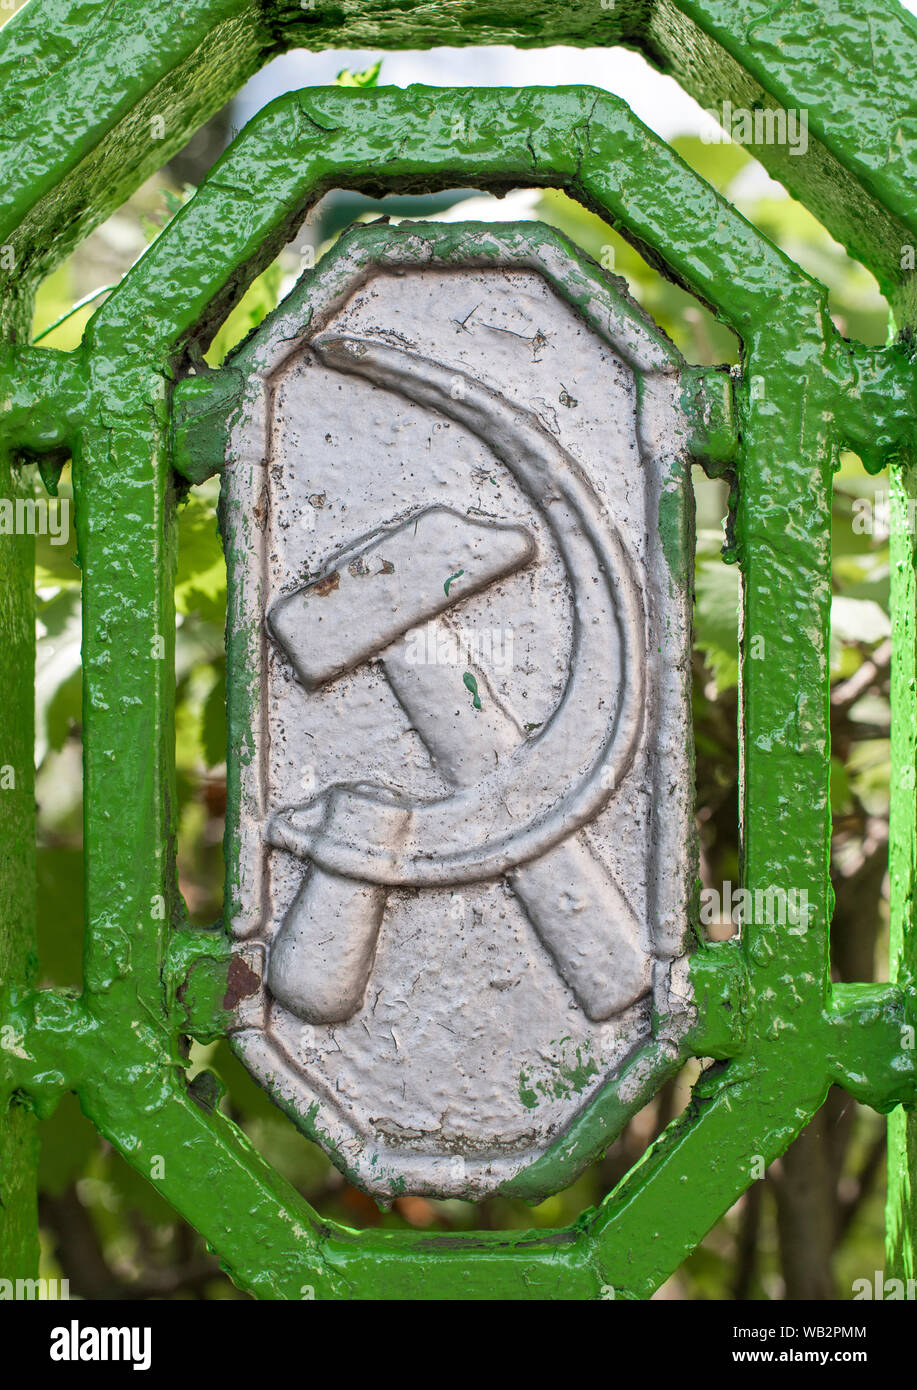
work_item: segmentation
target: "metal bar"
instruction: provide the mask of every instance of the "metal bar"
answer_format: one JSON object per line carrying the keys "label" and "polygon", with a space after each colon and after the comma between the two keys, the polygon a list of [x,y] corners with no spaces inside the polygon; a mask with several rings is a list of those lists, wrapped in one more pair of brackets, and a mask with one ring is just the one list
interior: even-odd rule
{"label": "metal bar", "polygon": [[[640,49],[707,106],[728,100],[741,111],[761,105],[807,113],[808,146],[793,153],[774,140],[751,141],[755,156],[875,272],[886,289],[901,288],[913,299],[913,276],[901,273],[900,243],[917,239],[910,75],[917,55],[917,25],[897,0],[872,0],[868,7],[853,7],[841,0],[788,10],[762,0],[674,0],[665,6],[622,0],[606,10],[588,0],[542,5],[536,26],[525,0],[504,0],[497,11],[483,0],[454,0],[443,8],[408,0],[394,14],[386,0],[343,0],[326,14],[296,5],[264,7],[245,0],[187,0],[181,25],[175,27],[167,0],[145,6],[141,25],[132,4],[92,0],[75,11],[62,0],[31,0],[4,25],[0,70],[6,95],[2,124],[5,150],[0,169],[10,219],[0,224],[2,243],[21,225],[24,232],[22,263],[31,271],[51,265],[150,174],[271,55],[289,48],[403,48],[476,44],[611,46],[623,42]],[[44,73],[39,104],[24,97],[34,72]],[[53,116],[67,111],[66,138]],[[46,235],[67,223],[67,235]]]}
{"label": "metal bar", "polygon": [[[908,521],[917,501],[917,479],[912,471],[894,468],[889,479],[892,523],[890,538],[891,599],[893,654],[891,682],[891,782],[889,856],[890,911],[890,976],[912,1001],[917,981],[917,753],[917,721],[915,703],[917,688],[917,582],[915,578],[915,534]],[[886,1211],[886,1246],[889,1275],[910,1279],[917,1275],[917,1193],[913,1179],[917,1168],[917,1122],[913,1110],[896,1109],[888,1118],[888,1187]],[[916,1044],[912,1019],[904,1022],[897,1040],[897,1053],[912,1056]]]}
{"label": "metal bar", "polygon": [[[26,1045],[18,1029],[8,1022],[10,999],[31,984],[36,960],[35,890],[34,703],[31,674],[35,664],[34,539],[30,534],[0,536],[0,926],[0,1075],[5,1071],[7,1059]],[[0,1269],[6,1278],[29,1278],[37,1275],[37,1137],[35,1116],[25,1106],[6,1097],[0,1100]],[[0,449],[0,499],[13,501],[26,495],[8,450]]]}

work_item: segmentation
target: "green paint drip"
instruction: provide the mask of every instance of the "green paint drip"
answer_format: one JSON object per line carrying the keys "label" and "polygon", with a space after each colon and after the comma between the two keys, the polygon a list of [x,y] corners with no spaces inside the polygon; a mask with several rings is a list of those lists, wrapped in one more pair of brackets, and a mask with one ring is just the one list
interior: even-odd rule
{"label": "green paint drip", "polygon": [[446,579],[443,586],[445,595],[448,597],[452,583],[464,574],[464,569],[462,569],[457,572]]}
{"label": "green paint drip", "polygon": [[479,693],[476,679],[472,673],[466,672],[463,676],[463,682],[467,688],[473,695],[473,707],[477,710],[482,710],[482,703]]}

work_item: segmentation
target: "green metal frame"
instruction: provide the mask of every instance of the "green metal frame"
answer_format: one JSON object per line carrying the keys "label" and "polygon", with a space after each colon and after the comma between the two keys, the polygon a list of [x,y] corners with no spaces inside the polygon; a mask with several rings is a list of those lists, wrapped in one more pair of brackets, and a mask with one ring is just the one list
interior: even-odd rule
{"label": "green metal frame", "polygon": [[[900,491],[912,486],[904,468],[913,427],[914,369],[905,344],[871,351],[843,341],[828,318],[825,293],[608,94],[581,89],[501,91],[306,91],[276,101],[237,139],[193,198],[93,318],[80,349],[69,355],[23,346],[30,284],[52,261],[36,230],[57,216],[64,248],[107,209],[92,181],[117,156],[119,131],[147,117],[156,83],[186,72],[201,47],[232,34],[235,82],[264,52],[265,6],[198,4],[157,58],[151,49],[169,7],[149,5],[150,30],[132,39],[137,78],[118,113],[102,82],[74,121],[65,159],[37,139],[12,214],[22,276],[0,357],[5,393],[0,439],[5,461],[72,451],[83,584],[86,910],[84,989],[80,997],[30,989],[29,777],[0,799],[5,921],[0,1051],[3,1093],[44,1114],[69,1089],[101,1132],[204,1234],[238,1284],[264,1297],[364,1297],[559,1298],[648,1297],[750,1183],[757,1161],[777,1157],[816,1110],[833,1080],[883,1111],[917,1098],[914,1052],[906,1046],[913,1005],[915,603],[911,546],[900,540],[895,587],[895,788],[893,803],[894,984],[829,985],[828,667],[831,479],[839,447],[850,444],[874,467],[893,457]],[[807,889],[813,913],[802,936],[750,925],[740,943],[698,950],[691,965],[702,1011],[693,1051],[726,1064],[706,1072],[688,1109],[610,1196],[568,1230],[438,1237],[416,1232],[353,1232],[320,1219],[223,1115],[199,1107],[186,1088],[179,1036],[218,1033],[228,951],[223,937],[188,928],[174,875],[172,672],[175,481],[170,463],[186,461],[200,405],[233,401],[231,371],[181,381],[190,346],[208,336],[326,188],[440,188],[459,184],[490,187],[556,185],[607,219],[720,315],[743,340],[743,377],[736,385],[738,505],[735,552],[744,574],[742,830],[745,887],[783,883]],[[35,1227],[29,1213],[29,1121],[20,1103],[0,1132],[4,1211],[5,1268],[32,1272]],[[0,618],[17,643],[0,657],[8,689],[32,645],[25,590],[29,557],[26,545],[0,553],[6,587]],[[836,137],[833,156],[895,223],[874,221],[887,253],[899,225],[911,222],[898,169],[859,167],[847,137]],[[30,690],[0,725],[0,762],[29,766]],[[914,1274],[910,1194],[900,1180],[892,1195],[893,1262]],[[41,44],[28,12],[61,17],[63,6],[33,0],[0,39],[7,56]],[[913,1121],[897,1110],[893,1122],[897,1157],[914,1148]],[[186,95],[185,121],[198,121],[222,81],[216,61],[210,96]],[[667,13],[695,23],[726,6],[671,5]],[[815,80],[804,53],[783,64],[796,86]],[[149,167],[134,151],[117,198]],[[381,6],[345,4],[344,12],[381,23]],[[49,39],[49,87],[68,73]],[[599,1100],[585,1144],[600,1143],[605,1119]],[[755,40],[747,3],[742,25],[746,52]],[[904,318],[909,296],[899,273],[897,303]],[[79,61],[91,64],[97,33]]]}

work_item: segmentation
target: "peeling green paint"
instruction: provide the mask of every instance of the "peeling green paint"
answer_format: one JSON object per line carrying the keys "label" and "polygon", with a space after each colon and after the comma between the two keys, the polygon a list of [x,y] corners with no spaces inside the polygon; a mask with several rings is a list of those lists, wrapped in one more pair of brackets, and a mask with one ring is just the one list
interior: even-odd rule
{"label": "peeling green paint", "polygon": [[685,532],[684,475],[687,466],[676,460],[660,493],[658,508],[658,531],[663,552],[670,575],[679,580],[686,572],[693,549]]}
{"label": "peeling green paint", "polygon": [[537,1107],[538,1103],[537,1093],[528,1085],[529,1076],[523,1068],[519,1075],[519,1083],[518,1092],[520,1101],[523,1106],[528,1109],[533,1109]]}
{"label": "peeling green paint", "polygon": [[539,1076],[534,1076],[534,1068],[520,1070],[518,1094],[521,1102],[526,1108],[533,1109],[538,1105],[538,1093],[547,1098],[567,1098],[572,1094],[581,1095],[598,1072],[597,1061],[589,1055],[589,1044],[577,1045],[572,1058],[568,1056],[564,1046],[572,1039],[552,1040],[547,1046],[551,1051],[538,1066]]}

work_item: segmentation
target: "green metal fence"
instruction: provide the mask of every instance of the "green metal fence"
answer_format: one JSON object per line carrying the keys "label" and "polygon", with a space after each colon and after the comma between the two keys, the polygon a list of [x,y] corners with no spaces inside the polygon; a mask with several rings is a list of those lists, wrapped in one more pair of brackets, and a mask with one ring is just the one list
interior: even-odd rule
{"label": "green metal fence", "polygon": [[[902,249],[917,240],[912,94],[917,28],[893,1],[773,7],[757,0],[683,0],[664,6],[586,3],[401,5],[342,0],[332,9],[242,0],[193,0],[176,26],[173,5],[29,0],[0,33],[2,110],[2,495],[16,497],[18,462],[38,458],[47,476],[72,456],[84,618],[85,961],[82,993],[35,989],[31,538],[0,536],[0,765],[13,771],[0,795],[0,1055],[6,1111],[0,1122],[0,1266],[5,1277],[32,1276],[37,1260],[35,1121],[71,1090],[99,1131],[204,1235],[238,1285],[264,1298],[458,1297],[647,1298],[816,1112],[832,1083],[890,1114],[889,1271],[914,1278],[914,994],[917,725],[913,536],[893,538],[892,957],[889,984],[831,986],[828,955],[831,912],[828,693],[832,475],[841,446],[855,449],[871,469],[889,465],[898,502],[911,496],[913,274]],[[742,341],[742,375],[705,374],[694,450],[714,472],[728,465],[738,478],[734,552],[744,574],[741,700],[743,886],[791,883],[807,891],[812,917],[802,934],[749,924],[740,941],[699,946],[690,960],[700,1017],[682,1055],[715,1059],[685,1113],[603,1203],[567,1230],[456,1235],[348,1230],[318,1217],[222,1113],[197,1105],[183,1078],[182,1038],[218,1036],[228,1025],[229,939],[189,927],[175,881],[173,677],[176,469],[197,483],[214,470],[233,401],[233,369],[188,377],[189,349],[205,340],[325,191],[528,186],[556,186],[604,218],[732,328]],[[237,138],[196,193],[93,317],[79,349],[67,354],[28,345],[32,300],[38,282],[270,56],[292,47],[501,43],[636,46],[705,104],[806,111],[810,138],[804,155],[762,140],[751,149],[876,276],[896,315],[886,349],[846,341],[830,321],[824,288],[788,259],[614,97],[591,89],[302,91],[273,102]],[[621,1115],[619,1089],[610,1083],[582,1113],[566,1141],[580,1160],[603,1151]],[[549,1152],[534,1187],[560,1186],[564,1167]]]}

